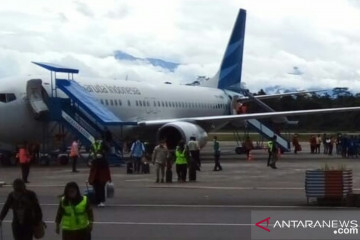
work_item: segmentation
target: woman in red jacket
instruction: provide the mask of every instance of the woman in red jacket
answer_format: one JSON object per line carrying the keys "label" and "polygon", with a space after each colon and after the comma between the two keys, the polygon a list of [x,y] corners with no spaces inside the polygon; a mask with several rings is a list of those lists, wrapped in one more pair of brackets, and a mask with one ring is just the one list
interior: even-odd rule
{"label": "woman in red jacket", "polygon": [[109,166],[107,161],[103,156],[102,154],[97,154],[95,159],[92,161],[89,178],[88,181],[90,185],[93,185],[94,190],[95,194],[96,202],[100,208],[105,206],[104,201],[105,203],[105,186],[107,182],[111,182],[111,178]]}

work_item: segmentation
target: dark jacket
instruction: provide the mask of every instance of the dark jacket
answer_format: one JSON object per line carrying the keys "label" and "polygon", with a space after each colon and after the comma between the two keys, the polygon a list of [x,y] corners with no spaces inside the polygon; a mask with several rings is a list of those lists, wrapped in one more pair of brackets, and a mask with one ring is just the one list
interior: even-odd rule
{"label": "dark jacket", "polygon": [[42,211],[39,204],[36,194],[32,191],[28,190],[23,191],[25,192],[19,193],[11,192],[8,197],[4,205],[0,215],[0,220],[3,220],[7,214],[9,209],[13,209],[13,221],[21,225],[26,224],[37,225],[42,219]]}
{"label": "dark jacket", "polygon": [[95,181],[96,182],[105,183],[112,180],[111,179],[110,170],[107,161],[103,158],[99,158],[94,160],[93,159],[88,180],[89,184],[93,185]]}

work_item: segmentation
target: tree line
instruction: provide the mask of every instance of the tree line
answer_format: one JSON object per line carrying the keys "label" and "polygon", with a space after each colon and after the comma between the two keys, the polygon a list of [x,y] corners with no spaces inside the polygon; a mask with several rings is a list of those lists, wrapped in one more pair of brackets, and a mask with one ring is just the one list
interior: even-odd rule
{"label": "tree line", "polygon": [[[332,108],[341,107],[351,107],[360,106],[360,93],[353,94],[346,88],[335,88],[325,93],[313,93],[294,96],[286,96],[279,98],[265,100],[263,101],[276,111],[304,110],[313,109]],[[354,112],[331,113],[321,114],[312,114],[300,116],[288,117],[289,120],[297,120],[299,121],[298,125],[285,127],[289,129],[308,131],[314,130],[315,131],[360,131],[360,111],[356,111]],[[248,102],[248,112],[260,112],[265,111],[254,102]],[[269,126],[273,125],[272,121],[268,120],[262,120],[260,121]],[[253,95],[266,95],[265,91],[261,90]]]}

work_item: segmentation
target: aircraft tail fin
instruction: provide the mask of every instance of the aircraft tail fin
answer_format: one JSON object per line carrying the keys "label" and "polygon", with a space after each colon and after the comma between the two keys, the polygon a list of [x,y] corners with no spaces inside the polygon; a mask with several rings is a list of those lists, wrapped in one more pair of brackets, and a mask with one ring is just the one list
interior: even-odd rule
{"label": "aircraft tail fin", "polygon": [[246,10],[240,9],[228,44],[219,70],[215,75],[215,76],[208,80],[203,86],[212,87],[222,89],[236,90],[240,90],[240,87],[242,68],[243,53],[245,32],[246,14]]}

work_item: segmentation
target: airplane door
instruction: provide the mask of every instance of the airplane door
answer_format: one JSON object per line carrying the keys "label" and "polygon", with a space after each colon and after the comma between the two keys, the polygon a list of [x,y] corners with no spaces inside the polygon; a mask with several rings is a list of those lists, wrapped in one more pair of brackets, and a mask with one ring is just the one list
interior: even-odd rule
{"label": "airplane door", "polygon": [[48,111],[49,110],[43,99],[43,94],[45,91],[42,86],[42,80],[40,79],[32,79],[27,82],[27,87],[26,89],[27,93],[27,97],[29,101],[29,103],[32,108],[32,109],[36,116],[38,116]]}

